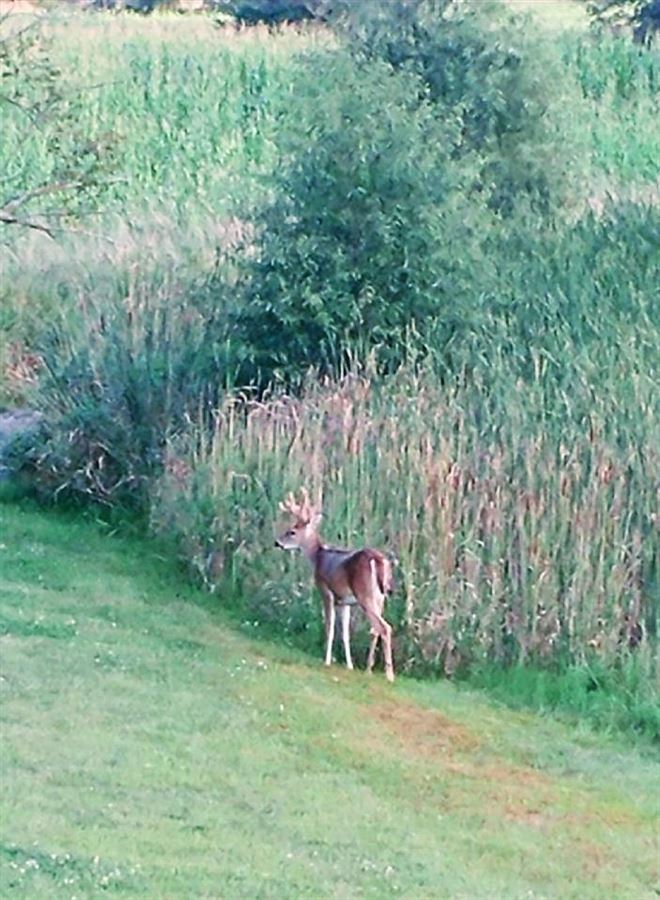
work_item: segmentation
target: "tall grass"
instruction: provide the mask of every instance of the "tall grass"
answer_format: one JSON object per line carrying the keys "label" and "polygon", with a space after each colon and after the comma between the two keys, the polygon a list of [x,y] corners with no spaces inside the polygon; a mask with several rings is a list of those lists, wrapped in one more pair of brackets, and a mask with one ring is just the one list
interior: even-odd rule
{"label": "tall grass", "polygon": [[53,57],[67,75],[66,105],[74,111],[81,130],[91,137],[107,134],[115,140],[122,158],[108,196],[109,205],[129,203],[132,209],[163,204],[178,209],[183,219],[191,209],[219,214],[235,208],[259,188],[259,177],[270,171],[276,160],[276,134],[286,113],[291,87],[288,71],[291,55],[324,43],[317,33],[283,29],[276,37],[259,28],[245,32],[217,28],[210,19],[134,21],[134,17],[98,21],[77,17],[71,22],[53,25]]}
{"label": "tall grass", "polygon": [[599,174],[614,180],[613,189],[631,182],[646,182],[657,185],[660,178],[660,134],[656,124],[660,113],[660,50],[645,50],[626,38],[601,34],[596,36],[578,38],[565,36],[562,40],[567,73],[577,81],[587,105],[593,172],[593,178],[597,184]]}
{"label": "tall grass", "polygon": [[[548,370],[540,363],[535,376],[525,381],[512,376],[508,363],[491,360],[443,388],[434,373],[416,374],[407,369],[385,380],[367,371],[321,386],[313,379],[300,397],[277,396],[260,402],[228,397],[219,408],[211,435],[205,423],[168,442],[163,475],[151,485],[151,528],[171,543],[194,575],[251,630],[265,631],[319,653],[322,620],[307,564],[273,548],[273,536],[283,526],[277,504],[287,491],[305,484],[324,508],[323,535],[330,544],[382,547],[397,557],[396,587],[386,613],[394,626],[397,669],[419,675],[455,675],[487,687],[510,704],[562,710],[606,728],[620,727],[658,737],[660,570],[658,552],[658,485],[660,481],[658,410],[653,373],[633,375],[635,356],[626,351],[596,396],[594,385],[574,375],[570,405],[554,415],[546,408]],[[359,656],[366,651],[366,625],[358,618],[354,642]],[[557,362],[570,372],[572,347]]]}
{"label": "tall grass", "polygon": [[[279,165],[282,134],[300,129],[296,104],[291,104],[291,58],[298,53],[313,54],[333,44],[329,33],[319,30],[220,29],[208,18],[114,16],[69,14],[57,7],[44,19],[51,59],[60,72],[57,122],[46,120],[28,131],[19,110],[4,107],[0,143],[0,162],[16,193],[25,187],[21,180],[27,174],[34,185],[55,176],[62,151],[74,153],[94,145],[109,165],[91,206],[57,238],[61,253],[48,238],[4,228],[0,277],[0,346],[17,345],[15,356],[36,342],[43,322],[62,307],[62,295],[79,291],[81,267],[87,281],[112,257],[127,267],[138,265],[145,247],[153,255],[160,241],[166,266],[177,252],[180,264],[188,264],[190,247],[199,241],[198,269],[208,270],[218,231],[222,237],[228,219],[252,219],[254,206],[272,194],[272,174]],[[596,42],[576,33],[561,36],[564,65],[561,95],[565,110],[561,127],[577,129],[590,137],[580,166],[587,166],[598,203],[609,190],[626,194],[626,185],[635,185],[641,198],[650,196],[644,185],[659,179],[657,52],[640,51],[604,34]],[[50,134],[62,118],[71,123],[64,149]],[[21,385],[8,386],[3,364],[0,390],[8,400],[20,395]],[[584,101],[574,108],[571,99],[582,93]]]}
{"label": "tall grass", "polygon": [[[91,145],[98,147],[108,170],[97,186],[94,203],[84,204],[80,215],[56,231],[56,240],[15,228],[3,229],[0,262],[0,402],[25,402],[28,380],[12,376],[59,314],[73,315],[80,295],[107,291],[109,271],[118,288],[148,256],[148,268],[161,267],[163,280],[174,267],[205,278],[236,235],[259,197],[268,189],[267,180],[277,160],[276,136],[286,119],[291,86],[288,71],[291,55],[329,42],[329,36],[316,32],[219,29],[209,17],[141,19],[137,17],[69,14],[57,8],[42,22],[52,63],[60,72],[56,113],[26,129],[25,115],[16,107],[3,107],[3,126],[0,132],[0,161],[13,194],[57,178],[62,154],[73,155]],[[61,202],[55,195],[51,205],[40,199],[38,208],[47,218]],[[52,137],[63,119],[71,124],[64,139]]]}
{"label": "tall grass", "polygon": [[[218,411],[213,435],[172,442],[151,511],[155,528],[178,536],[184,552],[204,579],[240,593],[249,617],[293,634],[312,628],[319,615],[307,589],[308,573],[270,549],[277,518],[277,502],[286,491],[304,484],[324,504],[326,539],[354,546],[364,542],[391,549],[400,562],[394,615],[397,620],[399,666],[417,671],[467,669],[488,660],[503,664],[534,662],[559,668],[595,660],[612,667],[634,652],[653,675],[652,646],[658,626],[657,487],[659,475],[658,424],[651,411],[649,386],[637,385],[637,400],[646,435],[643,442],[632,441],[626,431],[577,421],[553,434],[530,416],[530,385],[509,383],[505,372],[489,372],[485,381],[467,377],[449,389],[440,387],[436,379],[403,372],[385,383],[365,375],[348,377],[335,385],[311,386],[301,398],[281,397],[258,403],[225,402]],[[507,386],[506,405],[489,415],[490,392]],[[292,567],[302,579],[292,593]]]}

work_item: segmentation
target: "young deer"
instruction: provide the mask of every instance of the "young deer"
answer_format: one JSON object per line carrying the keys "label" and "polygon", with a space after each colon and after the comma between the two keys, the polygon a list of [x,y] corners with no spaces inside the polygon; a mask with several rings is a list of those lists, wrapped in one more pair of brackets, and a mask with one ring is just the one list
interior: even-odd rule
{"label": "young deer", "polygon": [[390,681],[394,680],[392,653],[392,627],[383,617],[385,599],[392,586],[392,569],[390,561],[380,551],[369,548],[354,550],[333,548],[323,545],[318,533],[318,524],[322,515],[310,502],[307,491],[302,489],[299,503],[291,493],[279,508],[291,516],[291,525],[276,541],[276,546],[285,550],[301,550],[313,566],[315,581],[323,597],[326,640],[325,665],[331,665],[335,626],[336,607],[340,610],[342,634],[347,668],[353,669],[350,645],[350,624],[351,606],[357,603],[366,615],[371,626],[371,642],[368,655],[367,670],[372,672],[378,638],[382,639],[386,677]]}

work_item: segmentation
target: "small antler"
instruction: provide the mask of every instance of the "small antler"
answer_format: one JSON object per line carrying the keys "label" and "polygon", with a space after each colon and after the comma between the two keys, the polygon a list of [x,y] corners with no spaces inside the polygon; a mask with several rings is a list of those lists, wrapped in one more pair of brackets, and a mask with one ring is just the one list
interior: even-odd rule
{"label": "small antler", "polygon": [[310,500],[308,492],[304,487],[300,489],[300,501],[297,501],[293,492],[290,492],[283,502],[279,504],[280,510],[289,513],[295,518],[301,521],[310,522],[315,512],[315,509]]}
{"label": "small antler", "polygon": [[299,509],[299,505],[297,502],[293,493],[290,491],[284,501],[280,502],[279,507],[282,512],[287,512],[294,516],[298,515]]}

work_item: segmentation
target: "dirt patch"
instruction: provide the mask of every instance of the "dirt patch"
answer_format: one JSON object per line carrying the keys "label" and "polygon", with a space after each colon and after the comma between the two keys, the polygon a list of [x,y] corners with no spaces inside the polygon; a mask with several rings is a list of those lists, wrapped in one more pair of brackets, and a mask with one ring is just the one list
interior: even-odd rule
{"label": "dirt patch", "polygon": [[[446,787],[446,807],[458,811],[472,811],[488,819],[496,819],[550,833],[560,830],[576,842],[576,846],[587,847],[584,836],[596,829],[637,829],[645,826],[634,811],[610,804],[592,796],[580,787],[552,777],[530,767],[508,764],[500,760],[481,764],[475,759],[447,759],[443,770],[455,776]],[[595,855],[584,849],[585,860]]]}
{"label": "dirt patch", "polygon": [[454,776],[447,788],[447,806],[456,810],[473,810],[488,818],[494,817],[544,830],[556,824],[561,815],[559,811],[560,801],[556,785],[549,776],[528,767],[511,765],[498,760],[493,763],[481,763],[477,760],[447,760],[444,770]]}
{"label": "dirt patch", "polygon": [[389,738],[395,740],[401,750],[419,757],[439,755],[444,759],[453,752],[466,752],[476,749],[479,744],[477,737],[466,728],[452,721],[437,711],[392,699],[363,707],[365,717],[376,721],[386,732]]}
{"label": "dirt patch", "polygon": [[520,823],[538,830],[546,830],[553,822],[556,817],[550,816],[540,811],[532,809],[522,810],[507,807],[504,815],[504,819],[509,822]]}
{"label": "dirt patch", "polygon": [[483,780],[490,784],[498,786],[516,785],[527,788],[541,786],[546,786],[552,783],[550,777],[532,768],[505,764],[480,764],[470,761],[448,761],[447,770],[455,774],[471,779]]}

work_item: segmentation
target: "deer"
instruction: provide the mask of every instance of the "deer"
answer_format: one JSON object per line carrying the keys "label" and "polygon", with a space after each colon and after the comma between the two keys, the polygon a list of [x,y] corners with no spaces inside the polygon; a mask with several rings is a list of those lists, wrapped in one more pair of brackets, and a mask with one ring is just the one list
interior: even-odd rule
{"label": "deer", "polygon": [[315,581],[323,600],[325,631],[325,666],[331,666],[335,631],[336,613],[339,609],[346,665],[349,670],[353,669],[350,641],[350,626],[351,608],[356,605],[362,609],[370,624],[371,640],[367,660],[367,672],[372,674],[378,641],[382,640],[385,672],[388,681],[393,682],[394,674],[392,655],[392,626],[382,617],[386,598],[392,587],[392,565],[386,555],[378,550],[367,547],[360,549],[344,549],[327,546],[321,540],[318,529],[322,515],[321,510],[311,503],[307,490],[302,488],[299,501],[291,492],[278,508],[290,516],[289,527],[274,541],[277,547],[284,550],[300,550],[312,565]]}

